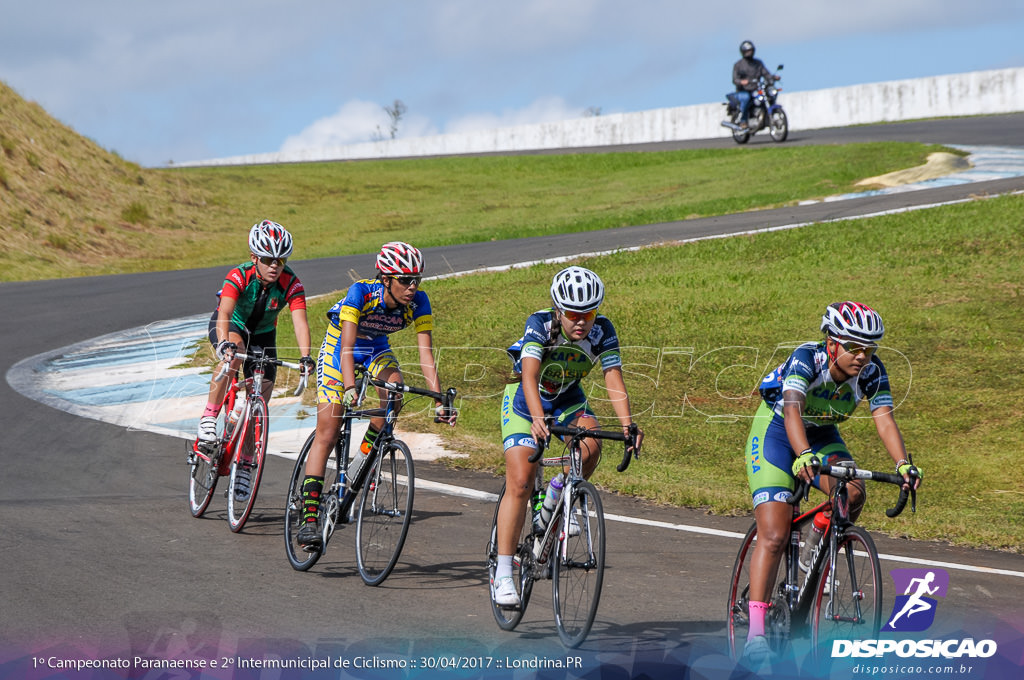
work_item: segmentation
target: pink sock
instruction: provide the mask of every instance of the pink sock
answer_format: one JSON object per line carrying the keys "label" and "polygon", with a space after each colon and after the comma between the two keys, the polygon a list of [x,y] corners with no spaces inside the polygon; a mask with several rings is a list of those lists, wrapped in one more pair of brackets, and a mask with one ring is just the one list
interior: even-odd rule
{"label": "pink sock", "polygon": [[220,408],[220,404],[208,403],[203,413],[203,417],[212,416],[210,417],[215,417],[219,414]]}
{"label": "pink sock", "polygon": [[765,632],[765,617],[768,607],[768,603],[756,601],[749,601],[749,615],[750,625],[747,640],[751,639],[756,636],[761,635],[763,636]]}

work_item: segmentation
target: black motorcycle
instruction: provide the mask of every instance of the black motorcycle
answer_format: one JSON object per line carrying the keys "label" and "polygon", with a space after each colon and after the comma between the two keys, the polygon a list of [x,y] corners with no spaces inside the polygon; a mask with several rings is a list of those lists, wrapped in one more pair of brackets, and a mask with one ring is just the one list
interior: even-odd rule
{"label": "black motorcycle", "polygon": [[[776,87],[774,79],[768,80],[761,76],[756,90],[752,92],[749,107],[748,124],[746,128],[740,125],[741,113],[739,99],[736,92],[726,94],[728,120],[722,121],[722,126],[731,128],[734,141],[739,144],[745,144],[752,135],[763,129],[767,128],[772,139],[776,142],[785,141],[788,135],[788,119],[781,105],[776,102],[780,88]],[[776,70],[782,71],[784,65],[780,64]]]}

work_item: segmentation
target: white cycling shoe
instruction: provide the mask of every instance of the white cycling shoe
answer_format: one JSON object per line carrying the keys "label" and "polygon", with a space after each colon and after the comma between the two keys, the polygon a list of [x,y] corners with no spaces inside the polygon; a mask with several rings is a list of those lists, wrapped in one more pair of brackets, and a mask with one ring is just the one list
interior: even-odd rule
{"label": "white cycling shoe", "polygon": [[198,440],[205,442],[215,442],[218,438],[216,429],[217,425],[217,418],[212,416],[202,416],[199,422],[198,435]]}
{"label": "white cycling shoe", "polygon": [[506,576],[498,579],[493,587],[494,597],[494,603],[500,607],[518,607],[520,604],[520,597],[516,590],[514,579],[510,576]]}

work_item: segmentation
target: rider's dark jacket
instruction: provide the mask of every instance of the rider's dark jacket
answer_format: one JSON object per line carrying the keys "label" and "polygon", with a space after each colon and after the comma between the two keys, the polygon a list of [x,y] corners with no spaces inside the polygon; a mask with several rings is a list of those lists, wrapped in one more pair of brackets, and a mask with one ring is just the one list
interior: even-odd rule
{"label": "rider's dark jacket", "polygon": [[[763,76],[767,79],[771,78],[772,74],[765,66],[761,60],[754,58],[742,58],[734,64],[732,78],[737,91],[755,91],[758,87],[758,77]],[[746,85],[741,85],[740,81],[745,79],[748,81]]]}

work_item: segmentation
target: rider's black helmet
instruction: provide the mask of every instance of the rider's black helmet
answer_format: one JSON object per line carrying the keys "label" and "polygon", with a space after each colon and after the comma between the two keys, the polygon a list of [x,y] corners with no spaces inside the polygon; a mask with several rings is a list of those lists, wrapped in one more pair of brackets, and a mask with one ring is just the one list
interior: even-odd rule
{"label": "rider's black helmet", "polygon": [[752,58],[755,52],[755,46],[750,40],[746,40],[741,43],[740,47],[740,51],[741,55],[745,58]]}

